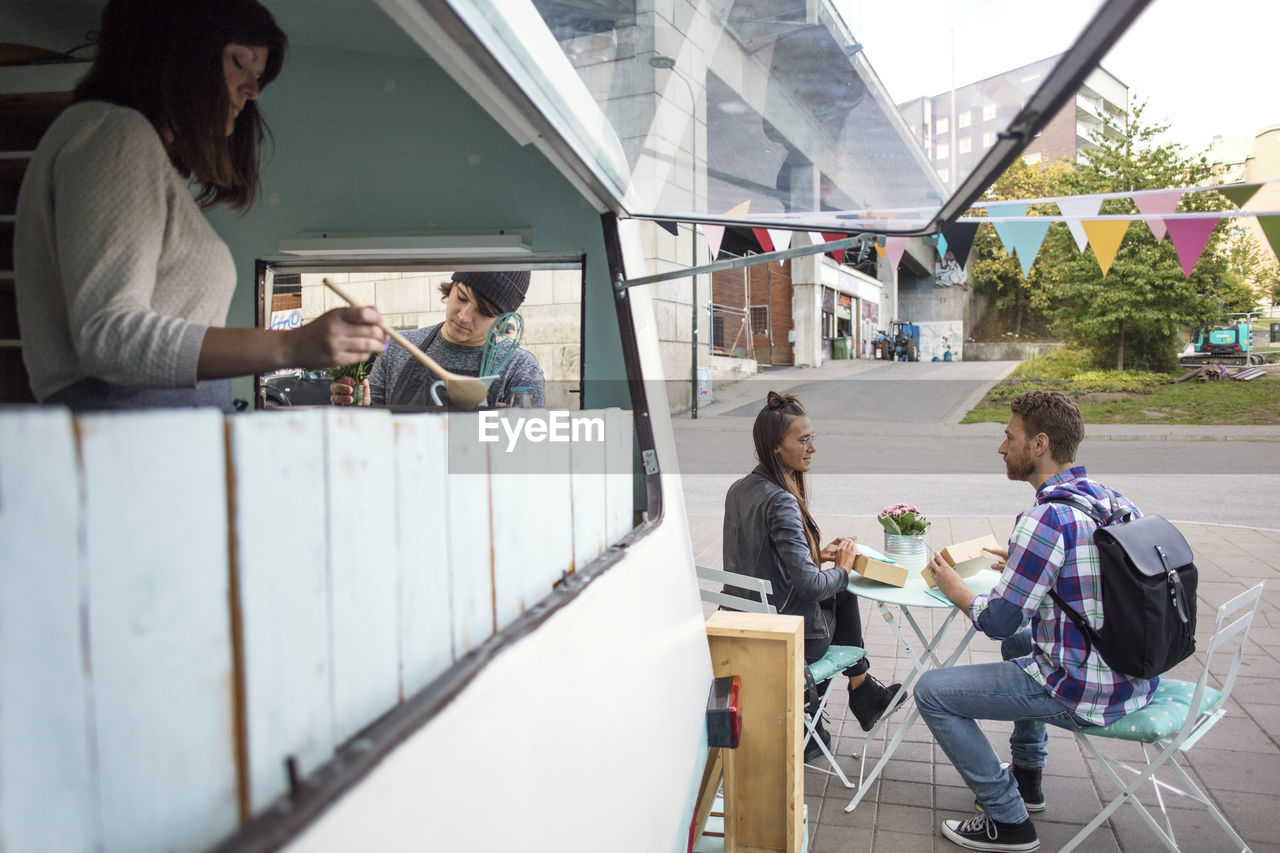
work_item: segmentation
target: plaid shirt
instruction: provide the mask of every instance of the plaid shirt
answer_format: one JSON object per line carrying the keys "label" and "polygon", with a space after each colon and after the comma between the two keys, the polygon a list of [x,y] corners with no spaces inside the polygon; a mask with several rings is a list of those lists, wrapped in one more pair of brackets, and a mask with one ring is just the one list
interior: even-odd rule
{"label": "plaid shirt", "polygon": [[[1048,479],[1037,492],[1035,506],[1018,515],[1008,545],[1009,558],[1001,578],[990,594],[976,596],[968,613],[975,626],[984,631],[1000,610],[1010,614],[1009,606],[1021,612],[1023,625],[1030,621],[1033,643],[1032,654],[1014,660],[1039,684],[1082,719],[1104,726],[1148,704],[1160,679],[1128,678],[1109,669],[1095,650],[1086,655],[1086,639],[1047,594],[1051,587],[1096,629],[1103,620],[1098,552],[1091,539],[1097,524],[1082,510],[1046,501],[1053,497],[1069,497],[1107,512],[1108,489],[1087,478],[1084,466],[1075,466]],[[1117,495],[1121,505],[1133,505]]]}

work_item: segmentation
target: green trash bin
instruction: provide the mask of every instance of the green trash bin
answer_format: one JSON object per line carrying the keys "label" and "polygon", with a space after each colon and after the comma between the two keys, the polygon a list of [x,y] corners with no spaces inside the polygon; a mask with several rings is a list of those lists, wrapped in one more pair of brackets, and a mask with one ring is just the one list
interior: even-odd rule
{"label": "green trash bin", "polygon": [[833,358],[837,360],[846,360],[850,358],[850,338],[846,337],[837,337],[832,340],[833,348]]}

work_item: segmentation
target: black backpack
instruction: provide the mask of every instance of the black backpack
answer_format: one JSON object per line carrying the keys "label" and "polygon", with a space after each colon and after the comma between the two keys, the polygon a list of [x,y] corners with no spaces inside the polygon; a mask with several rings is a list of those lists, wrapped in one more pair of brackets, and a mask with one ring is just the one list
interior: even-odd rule
{"label": "black backpack", "polygon": [[1154,514],[1131,520],[1132,509],[1117,506],[1114,494],[1109,494],[1110,510],[1104,519],[1093,506],[1066,497],[1050,498],[1047,502],[1070,505],[1090,516],[1097,524],[1093,541],[1098,550],[1102,588],[1103,626],[1096,631],[1052,589],[1049,594],[1113,671],[1131,677],[1150,678],[1162,674],[1195,651],[1196,595],[1198,574],[1190,547],[1179,531],[1164,518]]}

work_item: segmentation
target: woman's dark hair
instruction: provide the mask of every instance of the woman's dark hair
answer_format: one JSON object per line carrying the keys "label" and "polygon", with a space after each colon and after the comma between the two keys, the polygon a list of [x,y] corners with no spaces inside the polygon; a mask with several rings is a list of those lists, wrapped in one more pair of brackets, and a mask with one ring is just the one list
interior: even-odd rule
{"label": "woman's dark hair", "polygon": [[[474,288],[470,288],[471,297],[475,302],[481,314],[486,317],[496,318],[503,312],[488,299],[482,295]],[[452,280],[438,284],[438,289],[441,294],[442,301],[447,302],[454,286],[461,283]]]}
{"label": "woman's dark hair", "polygon": [[796,396],[769,391],[767,396],[765,406],[758,414],[753,427],[753,436],[757,458],[767,478],[793,495],[796,499],[802,514],[806,536],[816,564],[821,565],[819,545],[820,531],[809,510],[807,503],[807,487],[803,472],[790,470],[783,464],[777,451],[795,419],[805,415],[804,408]]}
{"label": "woman's dark hair", "polygon": [[110,0],[103,11],[94,64],[75,92],[74,101],[100,100],[135,109],[146,117],[165,141],[171,159],[184,177],[193,177],[201,185],[196,200],[204,210],[225,203],[242,212],[251,205],[259,189],[260,149],[269,132],[253,98],[244,105],[230,137],[225,133],[230,104],[223,66],[223,50],[231,43],[268,49],[266,66],[258,87],[265,87],[281,70],[288,41],[270,13],[255,0]]}

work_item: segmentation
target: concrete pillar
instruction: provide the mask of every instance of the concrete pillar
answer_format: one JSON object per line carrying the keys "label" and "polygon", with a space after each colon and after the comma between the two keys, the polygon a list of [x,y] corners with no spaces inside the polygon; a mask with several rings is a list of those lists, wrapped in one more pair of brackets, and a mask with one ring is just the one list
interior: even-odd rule
{"label": "concrete pillar", "polygon": [[821,272],[822,255],[808,255],[792,259],[792,310],[795,333],[794,354],[795,366],[818,366],[822,363],[821,314],[822,297]]}

